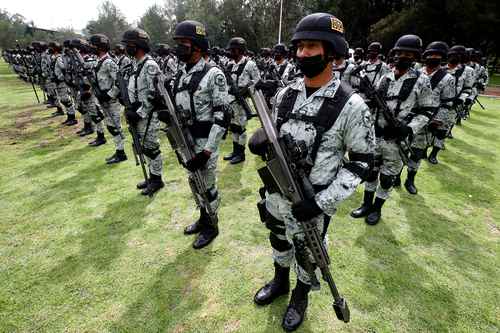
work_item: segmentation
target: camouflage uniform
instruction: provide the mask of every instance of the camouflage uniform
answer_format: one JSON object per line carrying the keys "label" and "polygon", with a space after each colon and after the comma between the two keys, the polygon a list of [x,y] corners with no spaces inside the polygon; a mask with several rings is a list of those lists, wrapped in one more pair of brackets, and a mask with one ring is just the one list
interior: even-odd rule
{"label": "camouflage uniform", "polygon": [[[410,158],[408,162],[408,171],[416,171],[420,168],[421,159],[425,156],[425,152],[428,147],[432,145],[442,148],[444,144],[444,140],[449,129],[448,118],[449,120],[449,112],[452,108],[455,94],[454,80],[452,76],[446,73],[434,88],[431,83],[432,95],[432,106],[436,108],[436,112],[430,123],[415,134],[411,146],[414,153]],[[429,77],[430,83],[438,71],[436,70],[430,74],[423,71],[421,75],[425,75]],[[434,143],[433,141],[434,134]]]}
{"label": "camouflage uniform", "polygon": [[69,93],[69,89],[67,84],[65,81],[66,69],[66,65],[64,61],[63,56],[59,54],[55,57],[54,64],[54,74],[56,85],[57,97],[59,106],[61,107],[61,103],[66,108],[68,117],[74,117],[75,113],[75,109],[74,104],[72,98]]}
{"label": "camouflage uniform", "polygon": [[144,58],[136,62],[133,75],[130,76],[128,87],[130,103],[139,102],[142,104],[136,112],[141,118],[137,124],[137,131],[143,145],[143,150],[149,169],[150,174],[161,177],[163,172],[163,163],[158,136],[159,122],[156,111],[154,113],[154,106],[149,98],[155,91],[154,80],[160,73],[160,68],[151,55],[147,54]]}
{"label": "camouflage uniform", "polygon": [[[187,73],[185,67],[181,69],[174,88],[175,96],[175,102],[178,110],[183,110],[189,113],[192,118],[193,122],[191,133],[195,141],[194,152],[198,153],[204,150],[211,153],[210,157],[206,165],[202,170],[205,177],[208,190],[210,194],[211,201],[211,205],[216,212],[218,208],[220,200],[218,194],[216,180],[216,173],[217,161],[219,154],[219,146],[227,127],[228,110],[227,101],[227,85],[225,77],[221,70],[217,67],[211,67],[200,82],[196,91],[193,95],[193,104],[191,104],[190,92],[187,87],[194,74],[204,70],[206,62],[202,57]],[[189,179],[192,177],[192,173],[188,172]],[[195,110],[191,110],[191,106],[194,105]]]}
{"label": "camouflage uniform", "polygon": [[[413,134],[420,132],[429,121],[432,116],[430,112],[435,106],[435,98],[433,97],[429,78],[425,75],[421,75],[415,70],[410,68],[407,72],[396,80],[394,72],[392,71],[385,75],[378,83],[378,90],[387,91],[386,96],[387,105],[391,112],[396,113],[397,119],[410,128]],[[388,123],[380,112],[376,116],[376,120],[377,144],[375,152],[375,164],[371,175],[365,184],[365,191],[370,192],[376,192],[376,197],[385,201],[389,198],[393,183],[393,179],[400,174],[403,166],[403,162],[395,139],[390,137],[390,133],[387,133]],[[417,78],[415,83],[408,97],[401,102],[398,97],[406,80]],[[399,112],[397,109],[399,103]]]}
{"label": "camouflage uniform", "polygon": [[[471,67],[462,64],[452,68],[448,68],[448,73],[454,77],[455,81],[455,98],[463,104],[472,92],[473,80],[473,71]],[[453,108],[449,114],[449,125],[450,129],[453,127],[459,117],[458,113],[456,108]]]}
{"label": "camouflage uniform", "polygon": [[338,79],[346,83],[350,86],[354,86],[352,81],[357,79],[355,77],[351,75],[356,66],[344,60],[341,65],[337,65],[334,61],[333,66],[333,73],[337,79]]}
{"label": "camouflage uniform", "polygon": [[294,67],[289,61],[285,59],[281,64],[279,64],[275,61],[274,60],[273,66],[275,66],[277,72],[281,79],[285,85],[289,84],[294,78]]}
{"label": "camouflage uniform", "polygon": [[[353,94],[345,105],[333,126],[323,134],[309,177],[312,184],[318,189],[314,200],[324,213],[317,218],[318,230],[325,234],[325,217],[334,215],[340,203],[348,198],[355,190],[362,180],[360,176],[347,169],[345,157],[347,153],[367,156],[371,160],[375,141],[373,118],[368,108],[359,95]],[[292,214],[290,201],[280,194],[266,192],[265,199],[265,206],[268,213],[266,225],[270,230],[270,241],[273,251],[273,261],[281,267],[289,267],[293,265],[299,280],[306,284],[311,284],[311,278],[300,263],[300,259],[295,249],[297,245],[304,244],[304,235],[300,225]],[[334,78],[328,83],[307,98],[304,80],[299,79],[277,94],[277,105],[272,112],[275,118],[286,92],[291,89],[299,92],[294,104],[292,114],[313,117],[317,115],[324,101],[328,98],[333,98],[338,89],[340,83],[339,79]],[[294,117],[285,121],[279,131],[280,138],[289,133],[297,142],[302,141],[307,145],[308,155],[311,158],[317,128],[310,122]],[[369,163],[362,161],[355,161],[350,161],[366,171],[369,171]]]}
{"label": "camouflage uniform", "polygon": [[[246,88],[254,84],[260,80],[260,75],[259,70],[254,61],[245,56],[237,63],[233,62],[230,63],[231,75],[238,88]],[[244,109],[237,103],[232,95],[228,95],[231,101],[232,114],[230,127],[232,134],[233,143],[244,146],[246,143],[247,136],[246,132],[247,116]],[[239,76],[237,75],[239,67],[246,64]]]}
{"label": "camouflage uniform", "polygon": [[41,60],[41,72],[45,83],[45,87],[44,88],[46,92],[49,104],[55,103],[54,102],[56,93],[55,91],[56,87],[54,82],[50,80],[51,76],[52,76],[51,72],[52,56],[47,52],[49,51],[45,51],[42,55]]}
{"label": "camouflage uniform", "polygon": [[[117,151],[124,151],[124,137],[121,126],[120,110],[121,108],[117,100],[119,94],[119,90],[116,85],[118,66],[114,60],[107,53],[99,59],[94,71],[97,88],[105,95],[109,95],[107,97],[108,101],[103,100],[98,100],[104,116],[105,123],[109,132],[113,137],[115,145]],[[99,92],[94,90],[95,95],[99,99]]]}

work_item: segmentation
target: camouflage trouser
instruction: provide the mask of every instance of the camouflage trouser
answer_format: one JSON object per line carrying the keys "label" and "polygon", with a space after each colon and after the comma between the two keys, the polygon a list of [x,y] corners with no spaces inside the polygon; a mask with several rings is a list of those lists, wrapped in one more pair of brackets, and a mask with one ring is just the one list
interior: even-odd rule
{"label": "camouflage trouser", "polygon": [[416,171],[420,168],[421,161],[425,156],[425,152],[427,148],[433,144],[434,137],[426,125],[424,128],[420,130],[417,134],[414,135],[413,140],[411,144],[412,152],[408,161],[408,165],[407,167],[409,171]]}
{"label": "camouflage trouser", "polygon": [[399,175],[403,167],[403,163],[400,155],[398,146],[393,139],[387,141],[382,138],[377,138],[377,141],[375,153],[375,164],[365,184],[365,191],[372,192],[376,192],[376,196],[382,199],[386,200],[389,198],[393,183],[394,176]]}
{"label": "camouflage trouser", "polygon": [[53,98],[54,100],[57,96],[56,91],[56,84],[53,82],[49,80],[47,80],[46,86],[46,90],[47,96]]}
{"label": "camouflage trouser", "polygon": [[230,104],[232,111],[231,119],[230,128],[232,135],[233,142],[243,146],[246,144],[247,136],[246,132],[247,118],[245,111],[241,105],[235,101]]}
{"label": "camouflage trouser", "polygon": [[60,107],[64,106],[66,108],[68,116],[69,115],[75,115],[75,109],[72,97],[70,95],[69,89],[66,83],[62,82],[58,84],[57,85],[57,99],[58,99],[57,103]]}
{"label": "camouflage trouser", "polygon": [[441,107],[437,114],[434,118],[433,122],[436,122],[436,126],[434,126],[433,133],[433,139],[432,144],[434,147],[442,149],[444,146],[445,139],[450,129],[451,129],[450,116],[453,110],[451,108],[447,108]]}
{"label": "camouflage trouser", "polygon": [[97,101],[93,95],[92,97],[85,101],[79,97],[79,109],[85,123],[89,123],[96,126],[97,133],[104,133],[104,129],[102,125],[102,113],[99,112],[101,115],[101,117],[98,117],[98,111]]}
{"label": "camouflage trouser", "polygon": [[[213,151],[205,167],[201,171],[203,177],[204,177],[208,191],[208,195],[210,200],[210,205],[215,212],[218,210],[220,202],[220,197],[218,194],[216,172],[218,156],[219,156],[219,150],[217,149]],[[195,140],[196,143],[194,149],[196,154],[200,152],[204,149],[207,140],[206,138],[199,138]],[[191,184],[192,180],[193,173],[188,171],[188,180]]]}
{"label": "camouflage trouser", "polygon": [[147,163],[149,167],[149,172],[154,175],[161,176],[163,171],[163,163],[158,136],[158,132],[160,125],[158,118],[156,113],[152,113],[151,120],[148,127],[147,125],[149,117],[140,120],[137,125],[137,131],[140,140],[143,145],[142,147]]}
{"label": "camouflage trouser", "polygon": [[124,150],[124,136],[122,132],[120,112],[121,106],[116,100],[112,100],[109,102],[100,103],[101,108],[103,113],[105,117],[104,120],[106,125],[109,132],[113,137],[113,140],[115,144],[116,150]]}
{"label": "camouflage trouser", "polygon": [[[298,279],[302,282],[309,285],[313,284],[313,289],[319,289],[319,285],[311,283],[316,280],[311,278],[311,274],[304,268],[304,260],[314,263],[314,260],[306,246],[305,236],[301,226],[293,216],[291,210],[291,203],[279,194],[277,193],[270,194],[266,192],[265,206],[267,211],[265,224],[270,231],[269,238],[272,249],[272,255],[274,262],[283,267],[293,267]],[[322,235],[325,224],[325,215],[322,215],[316,218],[318,230]],[[316,279],[320,280],[320,272],[318,268],[315,271]],[[323,244],[327,247],[326,237]]]}

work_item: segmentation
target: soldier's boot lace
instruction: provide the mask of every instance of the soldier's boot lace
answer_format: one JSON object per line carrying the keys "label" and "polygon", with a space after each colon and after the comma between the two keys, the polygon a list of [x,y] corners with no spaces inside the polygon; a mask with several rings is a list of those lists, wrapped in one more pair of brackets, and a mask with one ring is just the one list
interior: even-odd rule
{"label": "soldier's boot lace", "polygon": [[218,226],[216,225],[211,225],[210,221],[208,219],[205,221],[203,221],[201,229],[195,240],[192,245],[194,249],[200,249],[205,247],[211,243],[218,235],[219,233]]}
{"label": "soldier's boot lace", "polygon": [[266,284],[261,288],[257,292],[254,297],[254,302],[258,305],[262,305],[260,306],[271,304],[274,300],[280,296],[285,295],[289,293],[290,285],[290,278],[289,280],[290,268],[288,267],[283,267],[275,262],[274,265],[275,270],[275,274],[273,280]]}
{"label": "soldier's boot lace", "polygon": [[283,318],[282,325],[283,329],[288,332],[295,331],[302,323],[305,317],[308,304],[308,294],[311,288],[309,285],[303,283],[299,280],[297,280],[297,284],[295,288],[292,293],[291,299]]}
{"label": "soldier's boot lace", "polygon": [[364,192],[364,196],[362,205],[358,208],[352,211],[350,215],[354,218],[359,218],[367,216],[372,208],[374,196],[375,192],[365,190]]}

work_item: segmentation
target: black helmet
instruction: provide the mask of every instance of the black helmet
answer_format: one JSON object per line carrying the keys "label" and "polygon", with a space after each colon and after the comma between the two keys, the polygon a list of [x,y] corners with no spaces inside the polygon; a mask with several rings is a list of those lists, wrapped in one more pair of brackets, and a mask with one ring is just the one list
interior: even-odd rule
{"label": "black helmet", "polygon": [[191,40],[192,43],[199,48],[205,53],[209,47],[206,32],[205,26],[201,23],[197,21],[190,20],[186,20],[177,24],[175,29],[174,36],[173,40],[184,38]]}
{"label": "black helmet", "polygon": [[168,55],[170,50],[170,49],[169,45],[160,43],[161,44],[157,44],[156,49],[157,54],[159,54],[161,56]]}
{"label": "black helmet", "polygon": [[116,51],[123,53],[125,52],[125,47],[122,43],[119,43],[115,44],[115,45],[113,49],[116,53]]}
{"label": "black helmet", "polygon": [[63,41],[63,46],[66,48],[70,48],[71,46],[71,40],[69,39],[67,39]]}
{"label": "black helmet", "polygon": [[245,40],[241,37],[234,37],[232,38],[231,38],[228,44],[227,49],[239,49],[243,51],[247,51],[246,50],[247,45]]}
{"label": "black helmet", "polygon": [[60,43],[58,42],[53,41],[49,42],[49,43],[48,47],[54,50],[55,51],[56,51],[60,52],[62,48]]}
{"label": "black helmet", "polygon": [[132,44],[141,49],[146,53],[150,51],[150,38],[148,34],[143,30],[138,28],[134,28],[128,30],[124,32],[121,42],[124,44]]}
{"label": "black helmet", "polygon": [[367,52],[373,52],[379,54],[382,52],[382,44],[380,42],[376,41],[370,43],[367,49]]}
{"label": "black helmet", "polygon": [[272,55],[271,54],[271,49],[269,48],[261,48],[259,54],[260,52],[260,55],[264,57]]}
{"label": "black helmet", "polygon": [[419,57],[422,51],[423,43],[421,38],[415,35],[414,35],[408,34],[410,35],[405,35],[399,38],[395,44],[394,48],[393,49],[395,52],[400,51],[405,51],[412,52],[416,54],[416,57]]}
{"label": "black helmet", "polygon": [[466,54],[466,50],[465,46],[461,45],[454,45],[449,49],[448,56],[453,55],[458,55],[462,56]]}
{"label": "black helmet", "polygon": [[278,44],[274,46],[273,50],[274,54],[288,55],[288,50],[286,46],[283,44]]}
{"label": "black helmet", "polygon": [[330,14],[324,13],[314,13],[302,18],[297,25],[292,38],[292,43],[296,44],[299,40],[318,40],[326,42],[330,44],[334,52],[340,54],[345,54],[346,42],[344,36],[344,30],[342,21]]}
{"label": "black helmet", "polygon": [[356,48],[355,47],[354,54],[356,55],[363,56],[364,54],[364,49],[360,47]]}
{"label": "black helmet", "polygon": [[108,37],[102,34],[93,34],[89,39],[89,43],[93,46],[100,50],[109,51],[110,47],[110,42]]}
{"label": "black helmet", "polygon": [[440,54],[444,60],[446,60],[448,53],[449,49],[448,45],[444,42],[440,41],[434,41],[427,46],[423,54],[424,58],[433,53]]}

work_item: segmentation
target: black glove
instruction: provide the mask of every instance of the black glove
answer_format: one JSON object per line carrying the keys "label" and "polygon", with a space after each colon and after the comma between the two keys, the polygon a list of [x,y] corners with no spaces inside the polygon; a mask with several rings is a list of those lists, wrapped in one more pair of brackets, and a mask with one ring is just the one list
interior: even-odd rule
{"label": "black glove", "polygon": [[111,96],[110,96],[105,92],[99,92],[98,96],[97,94],[97,100],[98,98],[99,102],[103,103],[104,102],[109,102],[111,100]]}
{"label": "black glove", "polygon": [[186,167],[189,171],[193,172],[200,169],[204,167],[208,161],[211,155],[211,152],[204,150],[195,155],[191,160],[186,163]]}
{"label": "black glove", "polygon": [[456,107],[458,106],[462,106],[464,102],[460,99],[457,98],[454,102],[454,106]]}
{"label": "black glove", "polygon": [[466,105],[464,106],[470,106],[472,104],[472,100],[470,99],[466,99],[464,104]]}
{"label": "black glove", "polygon": [[238,94],[238,90],[237,87],[236,87],[233,85],[231,85],[228,91],[228,93],[234,96],[236,96]]}
{"label": "black glove", "polygon": [[251,137],[248,143],[249,150],[254,154],[262,157],[266,153],[269,142],[263,128],[258,128]]}
{"label": "black glove", "polygon": [[292,205],[292,213],[295,218],[299,221],[307,221],[323,213],[322,209],[319,207],[314,199],[307,199]]}
{"label": "black glove", "polygon": [[168,112],[166,111],[162,111],[158,112],[158,119],[162,122],[168,124],[166,125],[170,124],[170,117]]}
{"label": "black glove", "polygon": [[410,134],[414,134],[413,133],[412,129],[408,126],[406,126],[402,125],[395,128],[395,134],[397,138],[403,139],[407,138]]}
{"label": "black glove", "polygon": [[125,116],[129,124],[135,126],[141,119],[141,118],[135,111],[131,110],[127,110],[125,113]]}
{"label": "black glove", "polygon": [[241,87],[243,88],[238,88],[238,94],[243,97],[245,97],[249,95],[249,88],[247,87]]}

